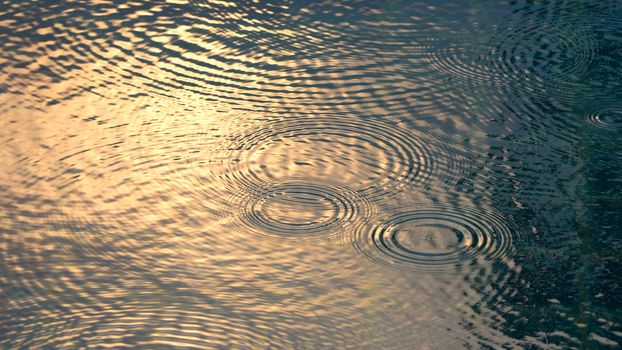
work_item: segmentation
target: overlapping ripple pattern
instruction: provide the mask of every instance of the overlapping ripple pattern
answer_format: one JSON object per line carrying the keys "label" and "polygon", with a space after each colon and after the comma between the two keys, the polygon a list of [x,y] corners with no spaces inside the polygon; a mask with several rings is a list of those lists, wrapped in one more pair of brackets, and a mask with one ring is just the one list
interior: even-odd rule
{"label": "overlapping ripple pattern", "polygon": [[[433,50],[430,61],[431,67],[453,78],[478,84],[492,83],[502,86],[521,84],[523,92],[537,96],[546,91],[557,92],[557,98],[563,98],[566,91],[558,91],[562,89],[580,89],[580,81],[588,77],[598,53],[598,41],[597,22],[611,17],[607,7],[602,8],[579,3],[575,3],[566,7],[558,7],[542,5],[517,7],[511,14],[507,14],[493,23],[488,21],[481,23],[475,22],[473,27],[442,39],[432,46]],[[582,11],[594,11],[598,16],[586,19],[578,15]],[[475,41],[468,39],[474,35]]]}
{"label": "overlapping ripple pattern", "polygon": [[[244,188],[248,191],[261,187],[263,183],[292,178],[306,178],[318,181],[338,180],[349,184],[362,195],[375,198],[406,190],[407,187],[452,186],[468,168],[464,149],[447,144],[438,131],[407,123],[382,119],[366,119],[358,116],[336,115],[332,116],[294,116],[256,121],[228,137],[217,150],[209,153],[213,177],[219,177],[218,183],[225,183],[227,192],[233,192]],[[206,182],[213,182],[213,178],[207,177]]]}
{"label": "overlapping ripple pattern", "polygon": [[0,347],[8,349],[499,349],[613,349],[622,346],[620,279],[622,188],[622,3],[613,0],[597,1],[319,1],[97,0],[76,1],[0,0]]}

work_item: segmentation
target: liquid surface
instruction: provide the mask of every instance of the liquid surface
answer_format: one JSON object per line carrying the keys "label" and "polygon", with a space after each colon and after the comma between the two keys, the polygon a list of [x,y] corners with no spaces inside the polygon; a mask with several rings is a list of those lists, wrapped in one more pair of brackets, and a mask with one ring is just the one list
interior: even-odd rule
{"label": "liquid surface", "polygon": [[609,0],[589,1],[218,1],[198,0],[76,1],[8,0],[0,4],[0,348],[13,349],[189,349],[619,349],[622,344],[622,2]]}

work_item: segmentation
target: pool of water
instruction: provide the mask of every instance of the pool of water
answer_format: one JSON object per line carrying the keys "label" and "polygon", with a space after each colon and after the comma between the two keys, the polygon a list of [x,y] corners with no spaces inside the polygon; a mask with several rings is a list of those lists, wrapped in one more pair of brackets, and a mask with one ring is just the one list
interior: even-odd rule
{"label": "pool of water", "polygon": [[65,1],[9,0],[0,2],[0,347],[8,349],[162,348],[236,349],[617,349],[622,343],[622,4],[619,0],[569,1],[353,1],[69,0]]}

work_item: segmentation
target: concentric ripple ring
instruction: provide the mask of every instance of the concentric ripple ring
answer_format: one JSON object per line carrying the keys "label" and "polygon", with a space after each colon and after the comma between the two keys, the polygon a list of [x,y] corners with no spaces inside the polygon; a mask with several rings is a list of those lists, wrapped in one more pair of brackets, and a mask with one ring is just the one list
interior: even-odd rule
{"label": "concentric ripple ring", "polygon": [[[589,31],[575,28],[561,28],[553,27],[543,28],[538,24],[517,23],[515,26],[507,25],[492,29],[492,34],[482,33],[482,43],[477,45],[467,44],[470,40],[458,36],[453,41],[436,48],[431,55],[430,64],[433,69],[460,80],[484,84],[493,83],[504,84],[520,82],[531,91],[535,91],[542,86],[553,86],[552,83],[575,84],[583,78],[596,54],[596,43]],[[464,34],[469,38],[473,36],[472,32]]]}
{"label": "concentric ripple ring", "polygon": [[261,127],[245,127],[242,132],[235,133],[215,152],[209,162],[211,166],[199,177],[203,182],[197,186],[207,188],[213,184],[219,184],[215,191],[246,194],[269,183],[296,178],[305,178],[315,182],[330,182],[336,179],[347,184],[361,194],[372,199],[402,191],[405,187],[424,184],[432,186],[432,181],[439,181],[446,184],[455,181],[466,163],[458,159],[459,151],[449,149],[450,145],[441,141],[432,130],[408,131],[407,127],[399,122],[357,118],[319,117],[293,117],[265,122]]}
{"label": "concentric ripple ring", "polygon": [[374,262],[400,269],[424,271],[438,273],[457,271],[469,267],[488,264],[498,260],[503,260],[511,249],[513,240],[517,239],[518,231],[509,220],[492,210],[482,211],[471,208],[427,207],[399,207],[382,221],[366,227],[357,233],[353,243],[355,247]]}
{"label": "concentric ripple ring", "polygon": [[622,109],[611,109],[603,109],[595,110],[590,112],[585,115],[585,119],[587,123],[601,129],[609,130],[614,131],[622,129]]}
{"label": "concentric ripple ring", "polygon": [[366,222],[371,212],[371,203],[351,189],[344,185],[331,185],[300,180],[294,180],[266,186],[263,190],[250,193],[241,209],[239,224],[243,226],[242,230],[270,237],[285,238],[296,238],[331,237],[341,233],[355,222]]}

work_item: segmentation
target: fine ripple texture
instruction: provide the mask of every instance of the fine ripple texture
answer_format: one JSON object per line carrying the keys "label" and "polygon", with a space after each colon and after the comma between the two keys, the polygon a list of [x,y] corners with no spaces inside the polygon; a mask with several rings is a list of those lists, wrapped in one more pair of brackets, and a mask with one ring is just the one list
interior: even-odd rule
{"label": "fine ripple texture", "polygon": [[430,271],[438,273],[458,271],[505,260],[511,254],[512,242],[520,237],[518,229],[507,219],[493,211],[482,211],[466,207],[446,207],[406,206],[393,209],[383,220],[362,228],[353,239],[354,246],[373,261],[395,268],[418,271]]}
{"label": "fine ripple texture", "polygon": [[251,194],[241,209],[240,220],[248,230],[280,238],[307,238],[320,237],[324,239],[330,239],[332,235],[341,234],[355,223],[365,222],[371,214],[372,204],[353,190],[343,185],[329,186],[321,183],[315,184],[301,180],[274,184]]}
{"label": "fine ripple texture", "polygon": [[619,348],[622,343],[622,299],[620,291],[622,151],[619,139],[622,111],[622,4],[619,0],[460,1],[456,0],[335,1],[87,0],[0,0],[0,349],[175,349],[571,349]]}
{"label": "fine ripple texture", "polygon": [[519,23],[513,23],[515,30],[511,31],[506,28],[493,28],[494,34],[484,45],[461,46],[449,43],[434,55],[431,63],[432,67],[458,78],[479,83],[504,83],[515,80],[533,84],[566,81],[578,81],[582,76],[596,54],[594,40],[590,38],[590,32],[584,31],[568,30],[566,34],[562,29],[543,27],[538,23],[523,25]]}
{"label": "fine ripple texture", "polygon": [[[510,15],[503,16],[497,21],[486,20],[474,23],[469,30],[450,33],[445,37],[423,46],[423,52],[429,55],[428,61],[431,69],[440,72],[445,80],[467,85],[469,89],[476,93],[484,93],[486,85],[492,84],[514,98],[524,100],[525,107],[518,105],[513,107],[524,108],[534,100],[541,104],[555,103],[570,106],[580,97],[580,93],[585,87],[585,81],[594,72],[599,50],[598,32],[593,29],[599,26],[596,16],[603,19],[611,18],[606,9],[592,8],[583,8],[582,4],[577,2],[567,7],[558,7],[556,3],[519,7]],[[597,14],[586,23],[583,19],[578,19],[576,13],[583,11],[590,11]],[[555,96],[555,101],[551,101],[547,96]],[[494,104],[498,108],[502,102]]]}
{"label": "fine ripple texture", "polygon": [[219,151],[211,153],[211,176],[201,178],[204,184],[221,183],[228,192],[248,192],[272,182],[298,178],[330,182],[336,179],[347,184],[363,196],[373,199],[407,190],[419,186],[444,188],[456,183],[469,166],[464,161],[466,157],[462,148],[445,145],[433,130],[423,128],[418,130],[404,123],[353,117],[295,117],[265,121],[261,129],[254,125],[246,126],[245,131],[233,134]]}

